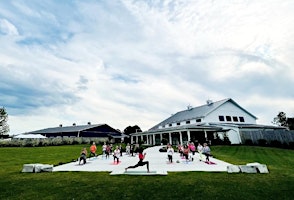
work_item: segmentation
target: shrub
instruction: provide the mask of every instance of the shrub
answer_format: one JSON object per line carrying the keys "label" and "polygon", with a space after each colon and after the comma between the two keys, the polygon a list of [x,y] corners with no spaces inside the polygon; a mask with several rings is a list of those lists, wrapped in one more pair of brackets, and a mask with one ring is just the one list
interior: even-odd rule
{"label": "shrub", "polygon": [[250,139],[246,139],[244,144],[247,145],[253,146],[251,145],[253,145],[253,141]]}
{"label": "shrub", "polygon": [[258,145],[261,146],[266,146],[267,145],[267,141],[264,139],[259,139],[258,141]]}
{"label": "shrub", "polygon": [[230,141],[228,136],[226,135],[224,135],[224,139],[223,143],[226,145],[231,145],[231,141]]}
{"label": "shrub", "polygon": [[74,138],[73,140],[73,144],[82,144],[82,138],[78,137],[80,138]]}
{"label": "shrub", "polygon": [[53,138],[51,141],[51,144],[54,146],[62,145],[63,143],[62,138],[60,137],[55,137],[57,138]]}
{"label": "shrub", "polygon": [[282,145],[283,144],[279,141],[277,140],[273,140],[270,142],[270,146],[275,147],[281,147]]}
{"label": "shrub", "polygon": [[73,138],[68,137],[64,137],[62,138],[63,140],[63,144],[68,145],[69,145],[73,144]]}
{"label": "shrub", "polygon": [[90,139],[88,138],[82,138],[82,144],[90,144]]}
{"label": "shrub", "polygon": [[43,139],[40,141],[40,145],[43,146],[50,146],[51,144],[51,142],[49,138],[45,138],[47,139]]}
{"label": "shrub", "polygon": [[294,149],[294,142],[289,142],[288,146],[289,147],[287,148]]}

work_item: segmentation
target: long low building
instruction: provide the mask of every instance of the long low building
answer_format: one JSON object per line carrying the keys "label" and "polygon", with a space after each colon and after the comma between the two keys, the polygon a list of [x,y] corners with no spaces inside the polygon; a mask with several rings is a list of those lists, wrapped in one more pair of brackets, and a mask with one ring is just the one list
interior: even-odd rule
{"label": "long low building", "polygon": [[188,107],[186,110],[180,111],[154,126],[150,129],[148,131],[135,133],[130,134],[132,143],[137,143],[141,142],[154,145],[160,144],[164,141],[175,145],[179,143],[183,144],[189,141],[200,142],[200,143],[213,141],[217,138],[224,139],[225,137],[229,139],[232,144],[240,144],[245,143],[246,140],[251,140],[256,142],[260,139],[262,139],[266,136],[272,140],[289,141],[293,141],[293,135],[283,127],[256,124],[257,117],[252,114],[243,108],[232,99],[228,98],[220,101],[213,102],[208,100],[205,105],[197,107]]}
{"label": "long low building", "polygon": [[70,137],[89,137],[94,138],[92,137],[117,138],[122,137],[122,133],[106,124],[90,124],[90,123],[86,125],[77,125],[73,124],[72,126],[63,126],[61,125],[57,127],[43,129],[35,131],[29,132],[29,134],[40,134],[49,138],[52,137],[65,137],[63,136]]}

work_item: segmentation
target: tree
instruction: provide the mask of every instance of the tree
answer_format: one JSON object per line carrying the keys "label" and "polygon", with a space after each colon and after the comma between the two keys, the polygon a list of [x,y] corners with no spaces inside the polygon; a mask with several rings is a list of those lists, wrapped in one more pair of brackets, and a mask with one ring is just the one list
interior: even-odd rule
{"label": "tree", "polygon": [[278,125],[278,126],[282,126],[286,127],[287,125],[287,120],[286,113],[282,112],[279,112],[277,116],[274,118],[272,123]]}
{"label": "tree", "polygon": [[133,126],[129,126],[124,129],[124,134],[128,135],[132,133],[142,132],[141,128],[137,125]]}
{"label": "tree", "polygon": [[294,130],[294,118],[287,118],[287,123],[289,130]]}
{"label": "tree", "polygon": [[277,125],[280,126],[286,127],[290,129],[288,130],[294,130],[294,118],[287,118],[286,113],[282,112],[279,112],[277,116],[274,118],[272,123]]}
{"label": "tree", "polygon": [[4,107],[2,108],[0,108],[0,135],[7,135],[9,131],[9,125],[7,123],[8,119],[8,115]]}

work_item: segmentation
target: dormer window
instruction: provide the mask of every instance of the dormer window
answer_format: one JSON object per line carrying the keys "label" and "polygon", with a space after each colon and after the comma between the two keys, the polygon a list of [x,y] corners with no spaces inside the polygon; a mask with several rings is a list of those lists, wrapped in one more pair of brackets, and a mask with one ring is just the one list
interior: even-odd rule
{"label": "dormer window", "polygon": [[219,121],[225,121],[224,118],[224,116],[219,116]]}
{"label": "dormer window", "polygon": [[233,120],[234,122],[238,122],[238,117],[237,116],[233,116]]}
{"label": "dormer window", "polygon": [[178,122],[177,125],[178,127],[180,124],[180,122]]}
{"label": "dormer window", "polygon": [[201,119],[196,119],[196,122],[201,122]]}
{"label": "dormer window", "polygon": [[244,117],[239,117],[239,121],[241,122],[245,122]]}
{"label": "dormer window", "polygon": [[190,124],[190,121],[186,121],[186,124]]}
{"label": "dormer window", "polygon": [[232,121],[231,116],[226,116],[226,121]]}

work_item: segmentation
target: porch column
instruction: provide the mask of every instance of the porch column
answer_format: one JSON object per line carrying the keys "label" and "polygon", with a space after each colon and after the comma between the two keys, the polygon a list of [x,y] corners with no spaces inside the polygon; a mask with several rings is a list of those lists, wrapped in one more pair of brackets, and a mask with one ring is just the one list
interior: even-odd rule
{"label": "porch column", "polygon": [[169,132],[169,144],[172,144],[172,141],[171,132]]}
{"label": "porch column", "polygon": [[136,145],[138,142],[138,136],[136,136]]}
{"label": "porch column", "polygon": [[149,135],[147,135],[147,145],[149,145]]}
{"label": "porch column", "polygon": [[190,143],[190,130],[187,130],[188,143],[189,141]]}
{"label": "porch column", "polygon": [[162,133],[160,133],[160,145],[162,142],[161,143],[162,140]]}
{"label": "porch column", "polygon": [[144,139],[143,136],[144,135],[141,135],[141,141],[142,143]]}
{"label": "porch column", "polygon": [[207,138],[207,134],[206,130],[204,130],[205,136],[205,140],[208,141]]}
{"label": "porch column", "polygon": [[155,142],[155,134],[153,134],[153,145],[157,144]]}
{"label": "porch column", "polygon": [[180,144],[183,145],[182,134],[183,133],[179,132],[180,136]]}
{"label": "porch column", "polygon": [[133,137],[135,136],[131,136],[131,144],[133,144]]}

